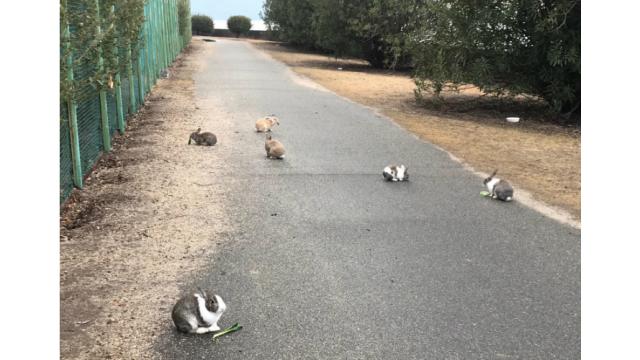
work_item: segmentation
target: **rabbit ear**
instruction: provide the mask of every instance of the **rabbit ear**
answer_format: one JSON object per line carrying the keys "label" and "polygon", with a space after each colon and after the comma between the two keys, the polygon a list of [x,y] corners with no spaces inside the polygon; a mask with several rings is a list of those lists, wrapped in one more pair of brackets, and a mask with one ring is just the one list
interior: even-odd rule
{"label": "rabbit ear", "polygon": [[498,170],[499,169],[495,169],[491,175],[490,174],[489,178],[492,178],[497,174]]}
{"label": "rabbit ear", "polygon": [[196,132],[196,133],[200,133],[201,129],[200,127],[199,127]]}
{"label": "rabbit ear", "polygon": [[204,291],[199,287],[197,287],[198,292],[205,298],[206,298],[206,295]]}

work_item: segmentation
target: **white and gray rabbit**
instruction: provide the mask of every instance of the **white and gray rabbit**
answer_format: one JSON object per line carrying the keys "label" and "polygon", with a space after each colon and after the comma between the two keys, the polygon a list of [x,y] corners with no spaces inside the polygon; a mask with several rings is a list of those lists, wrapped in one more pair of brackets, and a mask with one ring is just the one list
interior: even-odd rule
{"label": "white and gray rabbit", "polygon": [[409,174],[405,165],[389,165],[383,169],[383,176],[386,181],[408,181],[409,177]]}
{"label": "white and gray rabbit", "polygon": [[174,323],[179,332],[201,334],[221,330],[217,323],[226,309],[226,305],[221,297],[210,291],[205,291],[198,289],[197,291],[182,297],[174,306],[171,314]]}
{"label": "white and gray rabbit", "polygon": [[500,179],[495,177],[498,170],[496,169],[488,178],[484,179],[484,183],[489,191],[490,195],[493,199],[498,199],[504,201],[512,201],[514,191],[511,185],[505,180]]}
{"label": "white and gray rabbit", "polygon": [[190,145],[193,140],[197,145],[201,145],[212,146],[217,143],[217,139],[216,135],[210,132],[205,132],[201,133],[201,128],[198,128],[195,132],[191,133],[188,144]]}

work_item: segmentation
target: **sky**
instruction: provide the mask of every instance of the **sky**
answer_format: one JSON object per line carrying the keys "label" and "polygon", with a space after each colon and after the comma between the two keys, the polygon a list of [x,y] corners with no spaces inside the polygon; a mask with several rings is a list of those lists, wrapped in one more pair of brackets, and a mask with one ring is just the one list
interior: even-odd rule
{"label": "sky", "polygon": [[210,16],[214,21],[214,27],[218,29],[226,28],[226,21],[230,16],[237,15],[243,15],[251,18],[253,23],[252,30],[264,30],[264,24],[259,16],[264,0],[190,0],[192,14],[200,14]]}

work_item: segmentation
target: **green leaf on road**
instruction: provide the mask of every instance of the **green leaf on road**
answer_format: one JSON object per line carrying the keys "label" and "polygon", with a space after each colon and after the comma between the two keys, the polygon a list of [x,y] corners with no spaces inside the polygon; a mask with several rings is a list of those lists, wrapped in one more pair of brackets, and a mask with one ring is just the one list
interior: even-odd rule
{"label": "green leaf on road", "polygon": [[242,329],[242,325],[241,327],[238,323],[235,323],[235,324],[218,332],[213,335],[212,340],[216,341],[215,340],[215,339],[224,335],[237,331]]}

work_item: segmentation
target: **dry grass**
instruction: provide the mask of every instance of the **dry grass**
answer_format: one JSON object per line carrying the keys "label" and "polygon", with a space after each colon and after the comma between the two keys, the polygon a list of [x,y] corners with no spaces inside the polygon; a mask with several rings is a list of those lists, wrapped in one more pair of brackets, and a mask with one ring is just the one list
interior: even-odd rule
{"label": "dry grass", "polygon": [[[347,98],[376,109],[419,137],[443,148],[470,165],[478,171],[489,172],[498,167],[501,176],[510,180],[517,187],[530,191],[536,199],[569,212],[576,219],[580,219],[581,170],[580,165],[580,129],[552,124],[542,105],[534,100],[520,98],[510,102],[487,99],[476,88],[468,87],[459,93],[445,94],[445,103],[417,104],[414,95],[415,84],[408,74],[372,69],[364,61],[353,59],[336,60],[325,55],[303,52],[272,42],[252,40],[255,46],[288,65],[296,72]],[[519,124],[508,124],[503,118],[513,114],[522,118]]]}

